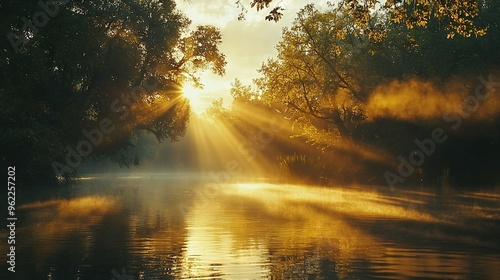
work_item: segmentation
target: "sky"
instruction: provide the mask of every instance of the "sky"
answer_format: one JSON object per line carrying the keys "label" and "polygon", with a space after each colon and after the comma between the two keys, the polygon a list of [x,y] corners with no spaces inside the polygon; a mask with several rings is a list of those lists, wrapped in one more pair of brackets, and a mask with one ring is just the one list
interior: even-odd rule
{"label": "sky", "polygon": [[[266,60],[277,55],[275,46],[281,39],[282,28],[291,25],[298,11],[309,2],[303,1],[284,1],[279,2],[286,9],[283,17],[278,23],[266,21],[264,17],[268,14],[268,10],[257,12],[249,6],[250,0],[242,0],[248,12],[244,21],[238,21],[239,8],[235,5],[236,0],[218,0],[214,1],[198,0],[176,0],[179,10],[183,11],[192,21],[192,27],[209,24],[219,28],[222,35],[222,43],[219,48],[226,56],[227,63],[226,74],[222,77],[213,74],[208,71],[201,74],[201,81],[204,85],[204,89],[190,89],[192,95],[198,95],[198,102],[192,104],[193,110],[198,113],[209,107],[212,101],[223,97],[225,105],[229,105],[231,101],[230,93],[231,83],[237,78],[245,84],[249,84],[260,75],[257,71]],[[318,6],[326,6],[326,1],[313,1]],[[269,10],[275,6],[278,1],[275,0],[271,5]]]}

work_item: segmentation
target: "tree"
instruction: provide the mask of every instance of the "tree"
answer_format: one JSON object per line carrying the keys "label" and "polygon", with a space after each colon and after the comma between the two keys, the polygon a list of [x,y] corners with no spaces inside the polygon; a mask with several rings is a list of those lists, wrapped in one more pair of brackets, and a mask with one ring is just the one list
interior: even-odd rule
{"label": "tree", "polygon": [[297,123],[318,136],[322,133],[316,129],[321,128],[327,132],[339,135],[345,139],[349,139],[353,128],[363,117],[360,106],[366,100],[372,81],[375,77],[364,72],[362,65],[368,56],[369,44],[366,40],[366,36],[357,34],[352,27],[354,23],[347,14],[341,13],[334,9],[327,12],[320,12],[312,5],[308,5],[299,12],[292,27],[283,30],[283,39],[278,45],[278,58],[270,60],[262,66],[260,71],[264,77],[257,81],[261,88],[263,99],[270,103],[282,102],[286,107],[286,111],[295,116]]}
{"label": "tree", "polygon": [[[408,81],[424,81],[434,86],[439,90],[415,89],[431,100],[453,91],[466,93],[478,89],[477,75],[485,76],[497,72],[499,54],[498,1],[485,1],[481,3],[477,24],[488,27],[488,33],[478,38],[462,37],[447,38],[447,33],[439,19],[433,18],[424,26],[416,26],[410,30],[400,24],[386,19],[387,13],[372,17],[371,26],[379,26],[386,34],[380,41],[373,40],[368,33],[360,32],[348,10],[335,7],[321,13],[310,4],[300,11],[292,27],[283,31],[283,40],[277,45],[278,56],[266,62],[261,68],[262,78],[256,80],[262,93],[261,98],[275,108],[285,107],[285,113],[295,120],[294,124],[313,144],[334,146],[331,150],[348,152],[341,155],[341,170],[346,170],[350,173],[348,177],[386,183],[384,176],[378,176],[393,167],[388,165],[391,157],[396,158],[400,155],[409,155],[415,151],[415,139],[425,139],[437,127],[448,127],[446,147],[436,148],[436,152],[417,168],[411,178],[407,178],[405,184],[439,185],[448,180],[455,184],[480,185],[479,181],[473,182],[471,178],[477,178],[463,171],[468,168],[475,174],[483,174],[482,184],[493,181],[496,177],[490,173],[488,165],[495,161],[487,151],[498,150],[495,118],[464,120],[462,131],[454,131],[439,113],[427,120],[413,114],[411,118],[392,117],[387,114],[365,120],[365,101],[381,91],[392,92],[388,87],[379,87],[395,82],[412,88]],[[375,105],[383,111],[389,109],[382,103]],[[390,101],[392,96],[388,94],[385,98]],[[348,141],[332,141],[339,138]],[[352,171],[360,166],[360,172]],[[479,154],[476,147],[482,147]],[[415,98],[409,95],[402,98]],[[472,161],[467,159],[482,158]]]}
{"label": "tree", "polygon": [[431,19],[425,27],[416,27],[410,30],[396,23],[389,22],[385,25],[386,37],[379,44],[373,44],[373,50],[377,55],[372,61],[378,60],[377,65],[370,66],[384,71],[383,76],[390,78],[401,78],[412,75],[427,79],[432,78],[446,79],[458,75],[464,76],[471,75],[475,78],[480,73],[485,74],[498,68],[499,22],[497,15],[499,8],[498,1],[482,1],[479,9],[479,13],[475,20],[477,24],[488,28],[487,34],[478,38],[457,36],[452,39],[447,38],[448,31],[442,28],[442,22],[435,18]]}
{"label": "tree", "polygon": [[[381,30],[378,26],[374,26],[372,19],[374,14],[381,13],[388,14],[391,21],[405,26],[409,29],[419,26],[423,27],[427,27],[429,22],[433,19],[439,20],[448,32],[448,37],[452,38],[457,34],[461,36],[468,37],[472,35],[479,36],[483,36],[486,32],[487,28],[481,26],[477,26],[474,22],[484,1],[478,0],[410,0],[406,1],[396,0],[387,0],[382,2],[375,0],[341,0],[338,4],[339,9],[344,9],[353,19],[357,29],[364,32],[377,41],[381,39],[385,34],[385,30]],[[265,19],[271,21],[278,21],[282,18],[284,9],[281,4],[285,0],[280,0],[269,12]],[[269,7],[273,0],[252,0],[249,5],[258,11],[263,10]],[[239,18],[243,18],[246,11],[241,1],[236,1],[242,10]]]}
{"label": "tree", "polygon": [[2,148],[2,162],[15,165],[26,171],[19,175],[27,182],[54,182],[55,174],[54,169],[63,170],[60,175],[67,175],[87,157],[97,158],[108,157],[124,166],[138,161],[136,155],[127,153],[129,146],[133,148],[136,130],[143,130],[154,134],[160,140],[168,139],[175,140],[184,135],[189,117],[189,103],[181,97],[180,87],[186,79],[196,79],[198,70],[210,69],[218,74],[224,74],[225,58],[218,49],[221,39],[219,30],[210,26],[202,26],[189,33],[188,28],[190,21],[175,8],[175,2],[171,0],[142,0],[108,1],[95,0],[91,1],[60,1],[38,4],[28,1],[2,1],[3,16],[0,20],[0,29],[9,35],[0,43],[1,77],[0,97],[7,102],[2,103],[0,126],[7,133],[0,141]]}

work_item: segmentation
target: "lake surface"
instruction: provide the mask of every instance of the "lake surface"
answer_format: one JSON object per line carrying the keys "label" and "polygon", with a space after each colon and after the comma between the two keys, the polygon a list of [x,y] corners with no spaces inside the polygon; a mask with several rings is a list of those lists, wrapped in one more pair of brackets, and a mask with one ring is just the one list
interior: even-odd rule
{"label": "lake surface", "polygon": [[[392,192],[386,187],[361,186],[328,188],[273,184],[263,182],[219,184],[211,179],[191,174],[174,176],[162,174],[122,175],[83,178],[80,184],[64,192],[36,193],[18,190],[17,201],[25,201],[17,208],[16,251],[16,273],[8,273],[3,260],[0,279],[106,280],[139,279],[500,279],[500,191],[443,191],[436,193],[426,190],[397,190]],[[1,252],[7,252],[4,229],[0,245]]]}

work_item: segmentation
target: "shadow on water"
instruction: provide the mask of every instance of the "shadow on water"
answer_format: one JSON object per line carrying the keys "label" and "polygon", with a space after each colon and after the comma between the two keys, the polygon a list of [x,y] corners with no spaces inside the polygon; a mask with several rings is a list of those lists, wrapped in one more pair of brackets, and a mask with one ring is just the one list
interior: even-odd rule
{"label": "shadow on water", "polygon": [[[437,196],[430,192],[415,190],[399,190],[395,192],[370,186],[364,187],[325,188],[258,183],[222,185],[216,193],[205,178],[187,175],[177,177],[145,174],[138,176],[121,176],[89,178],[65,195],[51,198],[30,199],[18,208],[19,227],[17,231],[16,279],[135,279],[386,279],[419,278],[494,279],[500,277],[500,244],[496,236],[500,229],[500,194],[493,192],[463,191],[451,192]],[[2,252],[8,249],[3,241],[0,245]],[[1,280],[7,269],[2,267]]]}

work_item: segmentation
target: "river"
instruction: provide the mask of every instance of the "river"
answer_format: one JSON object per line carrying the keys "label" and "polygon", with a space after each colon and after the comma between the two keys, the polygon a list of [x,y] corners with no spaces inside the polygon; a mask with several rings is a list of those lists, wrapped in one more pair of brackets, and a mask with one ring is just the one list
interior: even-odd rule
{"label": "river", "polygon": [[[80,183],[63,191],[18,191],[16,239],[16,273],[8,272],[3,261],[0,279],[105,280],[137,279],[417,279],[500,279],[500,191],[444,190],[438,192],[421,189],[397,189],[393,191],[386,187],[362,186],[318,187],[269,183],[261,180],[219,183],[206,177],[193,174],[117,174],[82,178]],[[9,249],[3,235],[0,245],[1,254]]]}

